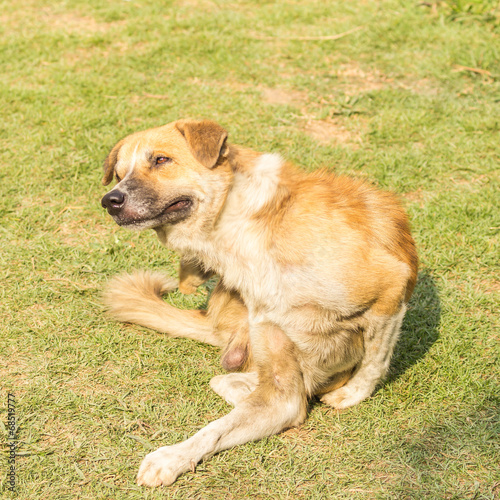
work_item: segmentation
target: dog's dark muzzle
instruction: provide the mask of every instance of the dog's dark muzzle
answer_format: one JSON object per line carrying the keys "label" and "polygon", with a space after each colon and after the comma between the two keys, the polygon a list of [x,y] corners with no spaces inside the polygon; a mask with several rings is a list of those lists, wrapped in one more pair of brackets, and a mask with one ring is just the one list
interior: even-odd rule
{"label": "dog's dark muzzle", "polygon": [[108,193],[102,198],[101,203],[102,207],[107,209],[109,214],[113,216],[119,214],[125,203],[126,198],[125,194],[118,190],[113,190]]}

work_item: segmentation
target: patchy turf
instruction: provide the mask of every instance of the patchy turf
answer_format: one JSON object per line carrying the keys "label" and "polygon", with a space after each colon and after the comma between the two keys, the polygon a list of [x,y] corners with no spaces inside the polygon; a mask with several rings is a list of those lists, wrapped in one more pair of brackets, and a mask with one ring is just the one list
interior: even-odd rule
{"label": "patchy turf", "polygon": [[[16,499],[292,498],[364,498],[493,499],[500,493],[498,404],[499,346],[499,178],[500,54],[498,2],[416,2],[411,1],[349,2],[174,1],[31,1],[1,3],[0,143],[1,319],[0,342],[0,493],[9,499],[7,476],[8,458],[7,392],[16,394],[18,455]],[[108,321],[100,311],[99,294],[107,279],[117,272],[146,267],[176,272],[178,258],[161,247],[152,233],[136,234],[119,229],[99,207],[101,164],[111,145],[130,132],[166,123],[181,117],[207,117],[224,124],[234,142],[282,154],[310,171],[323,166],[366,179],[400,194],[410,214],[421,260],[421,274],[387,380],[370,400],[340,414],[314,400],[304,426],[221,453],[164,490],[139,489],[133,481],[141,458],[152,448],[182,440],[230,408],[207,388],[211,376],[222,372],[215,348]],[[202,307],[214,282],[193,298],[174,293],[167,299],[181,308]]]}

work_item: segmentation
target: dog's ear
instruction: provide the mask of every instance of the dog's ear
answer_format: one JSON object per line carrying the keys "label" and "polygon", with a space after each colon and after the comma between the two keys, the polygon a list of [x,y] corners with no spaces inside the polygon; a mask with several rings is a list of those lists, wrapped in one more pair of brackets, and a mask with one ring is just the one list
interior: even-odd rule
{"label": "dog's ear", "polygon": [[117,162],[117,157],[120,149],[123,144],[123,140],[117,143],[112,149],[105,159],[103,167],[104,171],[104,175],[102,179],[102,185],[108,185],[112,181],[114,174],[114,169]]}
{"label": "dog's ear", "polygon": [[177,122],[176,126],[179,131],[185,138],[195,158],[202,164],[208,168],[213,168],[216,164],[228,135],[226,130],[215,122],[207,120],[201,121],[190,121],[186,120]]}

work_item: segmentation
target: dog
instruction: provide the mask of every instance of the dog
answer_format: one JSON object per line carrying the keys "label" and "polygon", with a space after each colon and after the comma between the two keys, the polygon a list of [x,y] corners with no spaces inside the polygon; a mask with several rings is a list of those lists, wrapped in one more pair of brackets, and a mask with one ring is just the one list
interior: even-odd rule
{"label": "dog", "polygon": [[[387,372],[408,303],[417,279],[418,260],[407,217],[397,198],[366,183],[323,171],[305,173],[275,154],[265,154],[228,143],[226,129],[212,121],[181,120],[157,128],[135,133],[117,142],[104,162],[104,186],[116,177],[117,185],[102,198],[102,204],[118,225],[130,229],[154,229],[161,243],[181,254],[179,281],[158,272],[140,271],[112,279],[103,295],[110,315],[120,321],[139,324],[176,337],[185,337],[222,347],[222,366],[231,373],[214,377],[210,383],[212,389],[235,407],[230,413],[206,426],[184,442],[160,448],[144,457],[137,476],[138,485],[156,486],[172,484],[180,474],[194,469],[197,463],[227,448],[269,436],[305,421],[308,398],[319,396],[323,402],[337,409],[349,408],[370,397]],[[191,293],[214,274],[220,278],[209,300],[208,310],[180,310],[166,303],[161,296],[178,287],[182,293]]]}

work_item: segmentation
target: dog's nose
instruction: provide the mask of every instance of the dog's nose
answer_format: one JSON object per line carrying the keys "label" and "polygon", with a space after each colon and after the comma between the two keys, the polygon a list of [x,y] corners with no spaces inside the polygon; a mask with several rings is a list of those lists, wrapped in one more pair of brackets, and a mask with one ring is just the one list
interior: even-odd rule
{"label": "dog's nose", "polygon": [[125,202],[125,194],[118,190],[113,190],[108,193],[102,198],[101,203],[102,207],[107,209],[110,215],[116,215],[120,211],[123,206]]}

